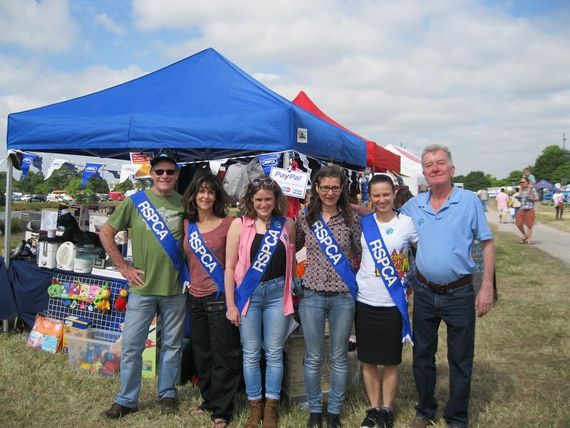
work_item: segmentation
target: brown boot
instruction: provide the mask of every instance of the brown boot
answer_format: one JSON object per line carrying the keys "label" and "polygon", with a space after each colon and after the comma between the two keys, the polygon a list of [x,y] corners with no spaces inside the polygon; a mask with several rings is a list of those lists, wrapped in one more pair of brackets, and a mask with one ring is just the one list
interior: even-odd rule
{"label": "brown boot", "polygon": [[277,428],[277,411],[279,400],[273,399],[266,399],[263,420],[262,428]]}
{"label": "brown boot", "polygon": [[249,417],[244,426],[244,428],[258,428],[262,420],[264,409],[262,398],[258,400],[249,400],[250,413]]}

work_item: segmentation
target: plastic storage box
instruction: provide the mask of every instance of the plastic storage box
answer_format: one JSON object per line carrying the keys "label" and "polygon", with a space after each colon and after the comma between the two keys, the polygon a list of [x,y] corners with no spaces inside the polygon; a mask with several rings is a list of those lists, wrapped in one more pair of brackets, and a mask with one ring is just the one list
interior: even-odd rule
{"label": "plastic storage box", "polygon": [[78,332],[71,332],[66,334],[70,367],[75,369],[103,376],[113,376],[119,372],[120,364],[120,343],[121,333],[97,329],[89,329]]}

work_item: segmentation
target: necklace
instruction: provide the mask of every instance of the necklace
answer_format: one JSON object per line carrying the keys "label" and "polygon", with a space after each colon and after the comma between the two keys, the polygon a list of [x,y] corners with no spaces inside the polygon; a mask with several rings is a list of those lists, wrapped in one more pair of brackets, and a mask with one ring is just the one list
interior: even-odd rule
{"label": "necklace", "polygon": [[258,221],[259,219],[265,226],[266,230],[269,230],[270,228],[270,224],[271,218],[270,218],[266,220],[262,219],[263,218],[258,217]]}

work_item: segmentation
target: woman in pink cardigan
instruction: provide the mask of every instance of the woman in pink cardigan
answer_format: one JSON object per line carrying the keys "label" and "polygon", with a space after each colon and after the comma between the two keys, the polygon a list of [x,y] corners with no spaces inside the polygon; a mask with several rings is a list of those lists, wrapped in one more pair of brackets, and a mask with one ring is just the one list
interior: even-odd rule
{"label": "woman in pink cardigan", "polygon": [[[293,312],[291,286],[294,264],[295,228],[292,221],[283,217],[286,210],[286,200],[278,184],[270,177],[259,177],[250,182],[240,204],[244,217],[234,219],[228,233],[226,252],[225,287],[228,319],[235,325],[239,326],[243,351],[243,369],[246,386],[246,392],[251,411],[245,428],[258,427],[261,420],[266,428],[276,427],[277,406],[280,396],[283,373],[283,347],[290,319]],[[260,362],[260,351],[263,343],[266,362],[265,387],[265,405],[263,404]]]}

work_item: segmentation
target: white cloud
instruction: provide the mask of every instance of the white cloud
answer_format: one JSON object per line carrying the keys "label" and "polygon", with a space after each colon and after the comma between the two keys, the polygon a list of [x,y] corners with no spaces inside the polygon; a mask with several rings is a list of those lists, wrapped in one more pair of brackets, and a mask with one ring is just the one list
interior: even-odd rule
{"label": "white cloud", "polygon": [[0,1],[0,43],[21,47],[31,50],[51,53],[68,51],[73,45],[77,34],[76,25],[68,9],[68,0],[45,0],[41,1],[22,0],[18,1]]}
{"label": "white cloud", "polygon": [[[134,25],[140,31],[127,34],[122,39],[136,47],[134,55],[164,57],[163,66],[211,46],[275,91],[292,100],[300,90],[305,90],[321,109],[339,122],[366,137],[383,144],[403,144],[419,153],[427,143],[438,142],[449,145],[453,150],[458,173],[481,170],[503,177],[510,171],[531,163],[546,145],[560,143],[562,131],[570,135],[570,29],[559,16],[515,17],[509,15],[509,1],[490,7],[487,2],[472,0],[404,0],[400,1],[356,0],[350,2],[319,0],[224,1],[192,2],[184,0],[132,0]],[[66,73],[53,70],[31,60],[18,64],[15,58],[0,59],[0,114],[5,114],[9,106],[35,106],[104,88],[142,73],[136,66],[119,70],[104,66]],[[98,22],[110,31],[119,34],[124,30],[101,9]],[[45,1],[41,3],[18,2],[30,8],[63,6],[65,2]],[[5,29],[0,18],[0,42],[8,43]],[[20,34],[13,39],[25,47],[26,35]],[[0,16],[17,7],[0,5]],[[148,36],[144,43],[139,43],[141,34]]]}
{"label": "white cloud", "polygon": [[127,32],[125,28],[116,22],[110,17],[106,14],[96,14],[95,18],[98,23],[104,28],[108,31],[114,34],[119,36],[123,36],[127,34]]}

